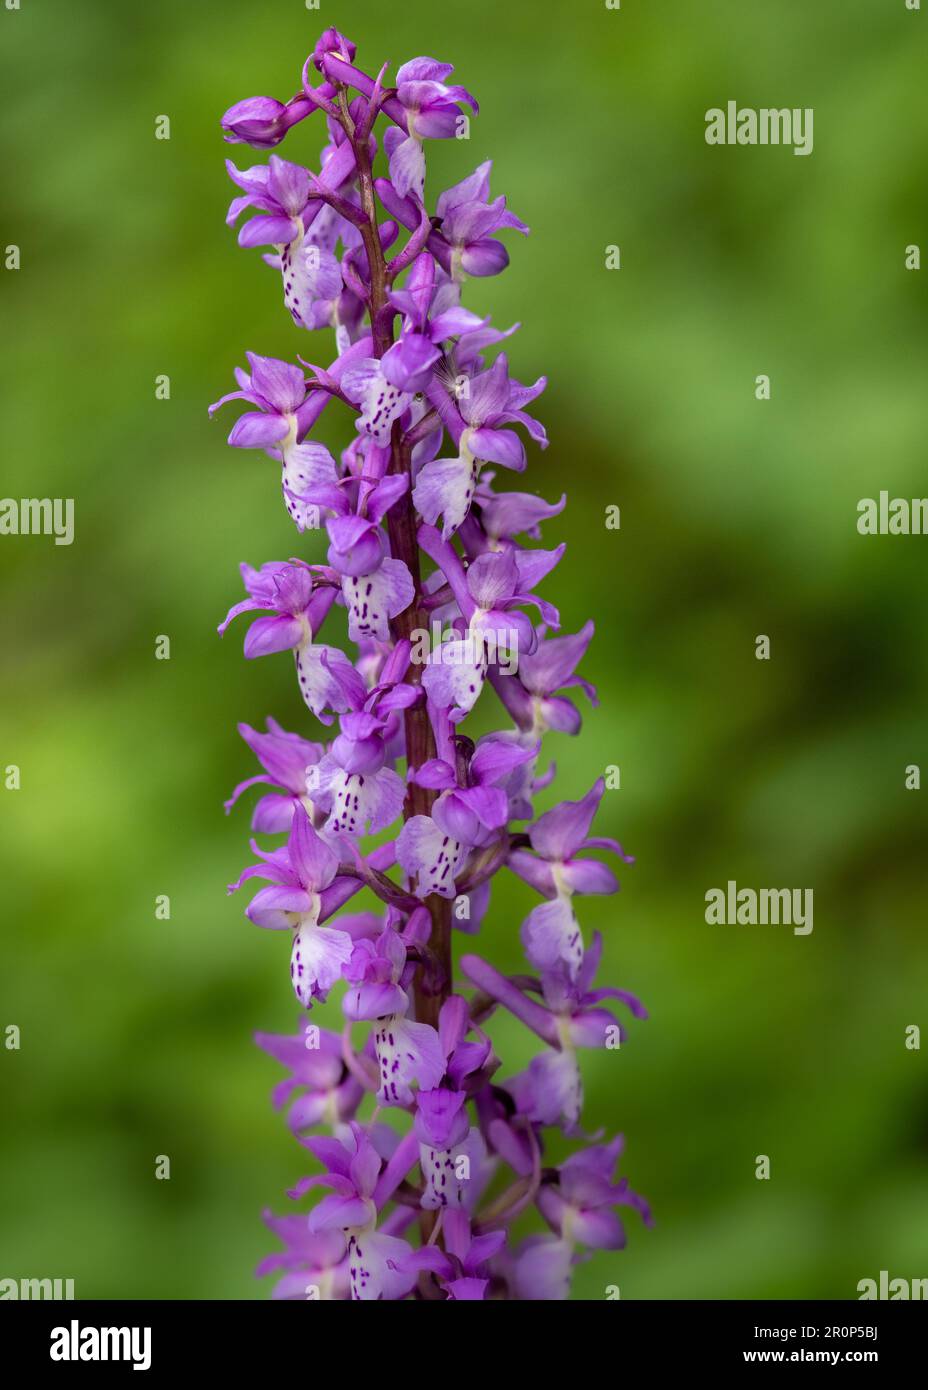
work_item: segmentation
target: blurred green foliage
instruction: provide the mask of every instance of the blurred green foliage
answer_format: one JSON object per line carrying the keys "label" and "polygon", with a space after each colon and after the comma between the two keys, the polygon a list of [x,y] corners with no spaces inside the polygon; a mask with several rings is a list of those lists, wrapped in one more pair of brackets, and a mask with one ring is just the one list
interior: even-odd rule
{"label": "blurred green foliage", "polygon": [[[904,1028],[926,1020],[924,795],[904,790],[904,766],[926,764],[925,538],[859,537],[854,526],[860,496],[924,494],[925,275],[904,270],[904,246],[926,243],[926,17],[893,0],[627,0],[622,4],[473,0],[466,6],[299,0],[26,1],[0,18],[5,166],[1,241],[22,247],[22,270],[3,273],[3,494],[74,497],[77,539],[69,549],[42,538],[2,539],[4,680],[0,764],[22,767],[22,790],[0,793],[4,915],[0,1023],[22,1028],[21,1051],[1,1051],[0,1276],[73,1276],[79,1297],[263,1297],[250,1272],[271,1243],[258,1218],[310,1164],[267,1103],[277,1067],[251,1044],[251,1031],[294,1026],[284,940],[252,929],[224,888],[247,859],[247,809],[223,817],[222,799],[253,768],[234,723],[275,717],[310,733],[288,660],[242,661],[240,631],[219,642],[215,625],[240,592],[237,563],[320,553],[320,539],[295,537],[269,461],[224,446],[228,425],[205,417],[247,350],[326,362],[330,339],[312,342],[289,323],[274,276],[222,225],[230,188],[219,131],[219,113],[245,94],[290,95],[319,29],[333,23],[354,37],[368,70],[424,53],[449,60],[482,103],[470,142],[428,146],[431,194],[492,155],[494,187],[533,228],[504,277],[467,286],[466,303],[524,328],[509,346],[516,376],[551,378],[539,408],[553,445],[531,457],[530,487],[570,503],[544,536],[569,548],[549,594],[571,631],[592,613],[599,632],[584,669],[603,697],[577,741],[551,735],[559,795],[579,796],[608,762],[622,767],[599,824],[637,855],[618,898],[582,901],[582,922],[606,935],[605,978],[640,993],[652,1011],[620,1053],[585,1057],[588,1125],[628,1134],[623,1170],[654,1204],[656,1230],[629,1221],[629,1249],[584,1264],[575,1294],[596,1299],[614,1282],[625,1297],[853,1297],[862,1276],[928,1274],[928,1094],[923,1053],[904,1049]],[[704,112],[727,102],[815,108],[815,153],[705,145]],[[815,890],[815,932],[706,926],[703,893],[725,881]],[[498,886],[484,944],[502,966],[515,969],[530,891],[509,876]],[[511,1070],[530,1056],[531,1041],[499,1020],[494,1034]],[[313,163],[322,137],[310,122],[291,135],[283,153]],[[322,433],[339,448],[348,422],[330,410]],[[756,374],[771,375],[772,401],[754,400]],[[755,634],[771,636],[772,660],[754,660]],[[754,1180],[756,1154],[771,1155],[772,1180]],[[155,895],[171,895],[171,921],[154,919]],[[154,399],[156,374],[171,375],[171,401]],[[154,1181],[156,1155],[171,1156],[171,1181]],[[171,661],[153,659],[157,634],[171,637]],[[621,506],[621,531],[605,530],[606,505]],[[153,138],[159,114],[171,116],[171,141]],[[621,246],[622,270],[604,268],[610,244]]]}

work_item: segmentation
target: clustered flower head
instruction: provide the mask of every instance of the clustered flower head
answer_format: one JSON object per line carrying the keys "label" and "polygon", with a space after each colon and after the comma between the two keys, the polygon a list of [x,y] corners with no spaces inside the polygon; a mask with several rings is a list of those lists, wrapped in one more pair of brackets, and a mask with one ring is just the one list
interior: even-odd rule
{"label": "clustered flower head", "polygon": [[[609,1003],[646,1017],[634,995],[594,984],[602,942],[582,929],[582,897],[616,892],[619,883],[604,855],[631,862],[616,841],[592,833],[604,783],[538,814],[534,800],[556,774],[539,768],[545,736],[579,733],[578,690],[595,705],[597,692],[578,672],[594,628],[562,634],[557,607],[535,592],[560,564],[565,547],[542,548],[541,528],[565,507],[526,491],[497,490],[504,475],[527,468],[526,443],[546,448],[545,428],[528,412],[547,382],[521,383],[499,345],[513,337],[461,303],[468,278],[498,275],[508,265],[507,234],[529,232],[500,195],[491,197],[489,160],[434,199],[426,196],[427,142],[463,135],[478,104],[445,63],[421,56],[401,66],[392,84],[355,66],[355,44],[329,28],[304,63],[300,88],[288,103],[257,96],[235,104],[222,120],[226,141],[270,152],[267,163],[227,168],[237,191],[228,214],[243,248],[261,248],[297,327],[334,333],[334,358],[326,367],[248,353],[233,390],[211,408],[243,402],[228,443],[263,452],[279,464],[283,501],[299,535],[317,533],[303,554],[241,570],[245,593],[219,627],[250,613],[243,649],[249,659],[292,652],[299,691],[316,724],[291,733],[269,717],[264,730],[238,725],[258,770],[234,790],[227,811],[255,784],[264,788],[252,812],[253,859],[230,890],[261,880],[245,911],[252,923],[289,938],[289,973],[302,1018],[295,1036],[257,1034],[257,1043],[287,1070],[272,1098],[316,1166],[289,1194],[295,1202],[324,1189],[313,1207],[265,1219],[284,1245],[258,1271],[278,1273],[275,1298],[566,1299],[574,1267],[592,1251],[625,1244],[618,1207],[633,1207],[650,1224],[648,1205],[614,1174],[623,1142],[581,1128],[583,1050],[615,1047],[625,1032]],[[519,935],[530,973],[507,977],[474,949],[491,914],[491,880],[508,869],[532,892]],[[499,1008],[523,1024],[540,1049],[520,1072],[507,1073],[484,1027]],[[318,170],[280,156],[279,145],[310,117],[326,128]],[[349,441],[338,459],[311,433],[332,402],[346,420]],[[496,703],[501,728],[474,738],[465,730],[482,696]],[[341,1033],[316,1025],[312,1009],[334,992],[345,1018]],[[515,1239],[513,1225],[535,1212],[537,1233]],[[452,931],[467,943],[454,969]],[[362,889],[379,910],[355,911]]]}

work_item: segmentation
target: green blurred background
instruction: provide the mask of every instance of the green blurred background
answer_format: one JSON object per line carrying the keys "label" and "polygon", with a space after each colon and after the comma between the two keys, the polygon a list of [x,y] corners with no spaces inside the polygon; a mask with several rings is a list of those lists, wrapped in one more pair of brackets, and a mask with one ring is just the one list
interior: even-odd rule
{"label": "green blurred background", "polygon": [[[222,223],[230,194],[217,118],[244,95],[291,96],[317,32],[333,23],[355,39],[368,70],[424,53],[448,60],[482,103],[469,142],[428,145],[431,195],[492,155],[494,187],[533,228],[504,277],[468,284],[466,303],[524,327],[510,346],[516,376],[551,378],[539,408],[553,446],[531,453],[529,486],[570,506],[544,533],[569,551],[548,593],[571,631],[594,613],[599,632],[584,669],[603,697],[576,741],[549,735],[561,795],[580,796],[607,763],[622,767],[599,824],[638,856],[617,899],[582,900],[582,922],[606,934],[605,977],[641,994],[652,1012],[620,1054],[584,1055],[588,1123],[627,1133],[623,1170],[655,1206],[653,1233],[631,1218],[626,1252],[596,1255],[578,1274],[575,1296],[597,1298],[617,1282],[624,1298],[854,1297],[861,1277],[928,1275],[928,1090],[922,1053],[904,1048],[906,1025],[926,1023],[924,796],[904,788],[904,766],[926,763],[925,538],[858,536],[859,497],[925,494],[925,274],[904,270],[904,247],[927,242],[926,15],[893,0],[625,0],[617,13],[598,3],[471,0],[465,5],[266,0],[23,1],[20,12],[0,11],[5,168],[0,242],[22,247],[22,270],[3,273],[3,495],[74,497],[77,535],[70,549],[41,538],[2,539],[4,675],[0,764],[21,766],[22,790],[0,792],[3,904],[0,1023],[22,1029],[21,1051],[1,1051],[0,1277],[73,1276],[79,1297],[263,1297],[251,1268],[272,1245],[258,1218],[310,1164],[267,1101],[279,1069],[250,1042],[253,1029],[293,1030],[286,942],[251,927],[224,888],[247,860],[248,808],[223,816],[222,799],[254,767],[234,724],[274,716],[313,736],[287,660],[242,661],[240,628],[220,643],[215,625],[240,592],[237,563],[322,553],[319,537],[295,538],[271,462],[223,443],[235,413],[210,424],[205,413],[248,350],[325,362],[330,350],[289,323],[275,278]],[[742,105],[814,107],[815,152],[706,146],[704,112],[732,98]],[[815,890],[815,932],[705,925],[704,892],[727,881]],[[485,932],[488,952],[512,969],[531,891],[507,875]],[[510,1071],[533,1051],[517,1028],[494,1030]],[[304,123],[282,153],[313,163],[321,129]],[[333,409],[322,434],[336,448],[349,436]],[[772,660],[754,660],[756,634],[771,636]],[[757,374],[771,375],[772,400],[754,400]],[[156,1155],[171,1156],[171,1181],[154,1180]],[[755,1155],[771,1156],[771,1181],[755,1180]],[[171,895],[171,921],[154,919],[157,894]],[[621,506],[621,531],[604,528],[606,505]],[[154,399],[159,373],[171,375],[171,401]],[[153,659],[158,634],[171,637],[171,660]],[[153,138],[160,114],[171,116],[171,140]],[[622,270],[604,268],[611,244],[621,246]]]}

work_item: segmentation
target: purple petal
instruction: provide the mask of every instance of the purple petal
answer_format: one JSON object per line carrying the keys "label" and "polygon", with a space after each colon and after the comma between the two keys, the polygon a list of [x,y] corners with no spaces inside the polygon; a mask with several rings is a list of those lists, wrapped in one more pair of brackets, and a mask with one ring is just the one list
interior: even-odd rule
{"label": "purple petal", "polygon": [[269,162],[268,191],[291,217],[297,217],[303,210],[310,196],[311,189],[308,171],[303,167],[283,159],[276,155],[271,155]]}
{"label": "purple petal", "polygon": [[443,83],[454,71],[453,65],[441,62],[428,57],[423,56],[407,61],[397,71],[395,85],[399,88],[408,83],[417,82],[434,82]]}
{"label": "purple petal", "polygon": [[572,892],[579,894],[611,894],[619,890],[619,883],[614,873],[607,865],[595,860],[583,860],[575,859],[566,864],[562,871],[563,880]]}
{"label": "purple petal", "polygon": [[510,383],[508,373],[508,359],[505,353],[500,353],[491,367],[474,378],[470,383],[469,394],[462,397],[461,410],[467,423],[477,429],[486,424],[492,424],[495,418],[507,409],[510,396]]}
{"label": "purple petal", "polygon": [[370,1218],[370,1209],[367,1202],[358,1197],[343,1197],[331,1195],[322,1199],[308,1215],[308,1228],[311,1233],[365,1226]]}
{"label": "purple petal", "polygon": [[566,545],[563,543],[553,550],[520,550],[513,552],[518,573],[518,591],[523,594],[533,589],[557,566],[566,550]]}
{"label": "purple petal", "polygon": [[545,896],[555,896],[556,890],[552,869],[549,863],[523,850],[514,850],[509,857],[506,863],[511,870]]}
{"label": "purple petal", "polygon": [[590,791],[580,802],[564,802],[542,815],[528,831],[533,849],[544,858],[552,862],[566,862],[579,849],[587,835],[594,816],[605,790],[604,780],[600,777]]}
{"label": "purple petal", "polygon": [[436,206],[436,216],[444,219],[453,207],[472,201],[485,202],[489,195],[492,160],[487,160],[461,182],[445,191],[439,196]]}

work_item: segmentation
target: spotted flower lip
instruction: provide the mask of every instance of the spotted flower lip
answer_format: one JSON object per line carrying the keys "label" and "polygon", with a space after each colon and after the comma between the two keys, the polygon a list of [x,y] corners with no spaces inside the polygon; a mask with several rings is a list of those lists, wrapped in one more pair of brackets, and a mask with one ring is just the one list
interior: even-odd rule
{"label": "spotted flower lip", "polygon": [[240,389],[222,397],[210,407],[210,415],[231,400],[244,400],[257,407],[257,412],[240,416],[228,440],[234,447],[267,448],[280,444],[292,428],[288,417],[294,417],[300,431],[300,410],[308,403],[303,371],[278,359],[262,357],[250,352],[246,354],[251,370],[250,374],[241,371],[237,373]]}
{"label": "spotted flower lip", "polygon": [[[344,1062],[340,1036],[327,1030],[309,1025],[293,1036],[256,1032],[255,1043],[288,1070],[289,1076],[273,1088],[272,1103],[279,1110],[288,1104],[287,1123],[293,1134],[332,1119],[336,1122],[352,1118],[363,1097],[363,1086],[348,1070]],[[355,940],[355,933],[379,928],[378,919],[359,917],[341,920]]]}
{"label": "spotted flower lip", "polygon": [[[548,743],[581,731],[577,691],[595,708],[598,694],[586,675],[593,620],[562,630],[556,590],[562,564],[576,564],[552,530],[567,497],[505,487],[549,441],[533,411],[548,379],[525,383],[512,373],[532,348],[468,302],[469,280],[501,274],[527,226],[490,187],[490,159],[441,192],[428,186],[429,140],[457,138],[480,108],[448,63],[425,55],[367,72],[351,38],[330,26],[296,63],[297,93],[287,101],[253,96],[232,105],[221,120],[224,141],[269,153],[251,167],[226,164],[237,191],[227,214],[242,246],[279,274],[291,327],[332,345],[284,359],[251,351],[211,413],[236,402],[229,445],[263,453],[279,466],[282,502],[298,534],[290,558],[239,567],[245,592],[218,628],[247,615],[244,656],[294,664],[300,714],[238,726],[254,762],[225,805],[228,812],[255,787],[250,861],[229,893],[251,884],[246,919],[289,940],[289,975],[302,1017],[292,1034],[257,1032],[256,1044],[284,1069],[270,1097],[314,1169],[288,1192],[308,1209],[264,1217],[280,1246],[257,1271],[274,1276],[273,1298],[470,1301],[567,1299],[575,1266],[593,1251],[622,1249],[628,1211],[651,1225],[649,1205],[616,1169],[624,1141],[601,1142],[601,1115],[584,1116],[583,1083],[590,1050],[614,1051],[648,1014],[634,993],[596,982],[604,940],[584,930],[585,897],[619,888],[608,854],[633,863],[611,834],[592,834],[594,817],[611,818],[602,777],[578,800],[567,799],[577,770],[547,756]],[[318,156],[287,158],[277,151],[296,125],[319,132]],[[514,1070],[501,1016],[527,1030],[532,1046]],[[508,867],[521,904],[505,914],[496,876]],[[316,1009],[330,998],[340,1027],[316,1026]],[[488,956],[505,933],[507,970]],[[508,974],[520,944],[527,966]],[[535,1233],[516,1241],[524,1217]]]}
{"label": "spotted flower lip", "polygon": [[371,357],[358,362],[345,376],[342,383],[344,392],[360,409],[355,427],[381,445],[389,444],[393,425],[407,410],[411,402],[411,392],[398,389],[386,377],[381,360]]}
{"label": "spotted flower lip", "polygon": [[467,856],[466,846],[442,829],[432,816],[416,815],[406,820],[397,840],[397,859],[415,887],[416,894],[422,900],[434,895],[453,900],[458,896],[457,879]]}
{"label": "spotted flower lip", "polygon": [[480,742],[468,764],[466,785],[459,786],[457,771],[448,763],[440,759],[429,760],[412,774],[417,784],[438,791],[432,814],[436,824],[445,834],[464,845],[475,846],[491,843],[497,833],[509,820],[509,800],[502,784],[516,768],[536,756],[539,745],[522,747],[489,734]]}
{"label": "spotted flower lip", "polygon": [[397,1299],[410,1292],[421,1270],[431,1264],[432,1254],[426,1249],[415,1251],[404,1239],[376,1230],[377,1215],[415,1160],[415,1146],[410,1137],[401,1141],[386,1164],[361,1126],[352,1121],[345,1142],[322,1138],[306,1141],[327,1171],[318,1178],[305,1178],[293,1191],[298,1196],[320,1182],[335,1189],[330,1196],[323,1198],[311,1212],[308,1225],[310,1235],[339,1230],[346,1234],[351,1297],[358,1300]]}

